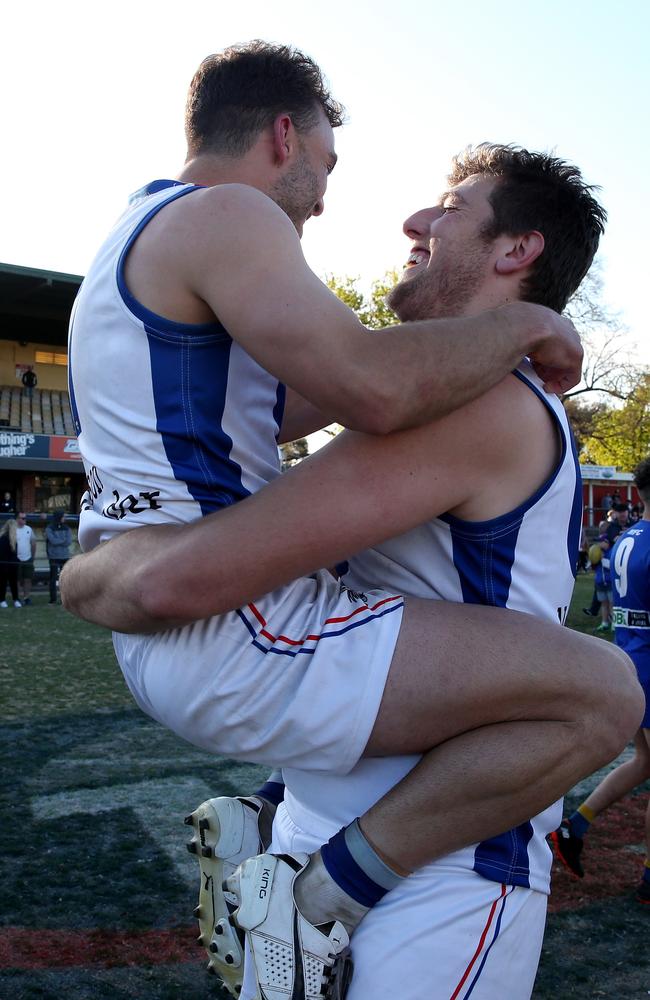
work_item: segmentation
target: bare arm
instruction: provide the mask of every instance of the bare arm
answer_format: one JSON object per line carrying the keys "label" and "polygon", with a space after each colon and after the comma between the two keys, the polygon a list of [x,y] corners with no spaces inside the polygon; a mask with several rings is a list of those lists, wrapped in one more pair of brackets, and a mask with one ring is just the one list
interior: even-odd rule
{"label": "bare arm", "polygon": [[542,375],[554,389],[564,389],[580,380],[582,352],[572,324],[546,308],[526,303],[514,303],[473,317],[416,322],[373,332],[362,326],[356,317],[307,267],[294,227],[278,206],[257,190],[241,185],[223,185],[194,193],[168,207],[148,225],[140,238],[150,259],[156,259],[156,271],[179,283],[180,293],[209,309],[255,360],[315,406],[349,428],[381,434],[434,420],[482,394],[502,379],[527,354],[544,367]]}
{"label": "bare arm", "polygon": [[499,482],[501,491],[508,475],[523,492],[513,506],[536,488],[548,472],[522,469],[522,462],[546,462],[542,451],[529,448],[531,425],[540,418],[524,409],[512,420],[512,394],[523,391],[511,377],[485,397],[433,425],[382,437],[344,432],[335,441],[254,496],[188,526],[145,527],[130,532],[67,564],[61,579],[63,604],[76,614],[120,631],[154,631],[221,613],[256,598],[297,577],[342,560],[364,548],[401,533],[444,511],[455,509],[467,515],[463,507],[490,482]]}

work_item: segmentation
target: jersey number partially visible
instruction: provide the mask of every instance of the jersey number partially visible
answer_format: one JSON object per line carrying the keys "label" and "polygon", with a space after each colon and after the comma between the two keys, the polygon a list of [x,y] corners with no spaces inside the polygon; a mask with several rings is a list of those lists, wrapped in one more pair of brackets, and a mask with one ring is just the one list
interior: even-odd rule
{"label": "jersey number partially visible", "polygon": [[618,546],[614,557],[613,566],[614,574],[616,578],[616,588],[620,597],[623,598],[626,596],[628,587],[627,568],[629,560],[634,544],[635,539],[632,537],[625,537]]}

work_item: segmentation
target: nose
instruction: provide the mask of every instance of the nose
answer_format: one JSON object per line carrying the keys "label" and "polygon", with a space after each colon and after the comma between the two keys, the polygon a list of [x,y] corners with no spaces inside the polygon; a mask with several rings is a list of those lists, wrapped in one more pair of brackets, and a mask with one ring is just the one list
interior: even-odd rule
{"label": "nose", "polygon": [[416,239],[426,237],[428,238],[432,223],[442,215],[442,210],[438,207],[429,207],[418,211],[404,221],[403,228],[403,232],[411,239]]}

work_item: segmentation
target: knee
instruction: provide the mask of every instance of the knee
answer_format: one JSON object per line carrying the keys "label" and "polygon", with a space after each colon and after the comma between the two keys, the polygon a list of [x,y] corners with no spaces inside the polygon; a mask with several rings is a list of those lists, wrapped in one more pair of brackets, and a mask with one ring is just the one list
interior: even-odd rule
{"label": "knee", "polygon": [[603,750],[603,754],[608,754],[607,762],[618,755],[634,736],[639,729],[645,710],[645,698],[634,665],[628,656],[620,649],[612,644],[604,645],[604,661],[593,705],[595,716],[593,723]]}

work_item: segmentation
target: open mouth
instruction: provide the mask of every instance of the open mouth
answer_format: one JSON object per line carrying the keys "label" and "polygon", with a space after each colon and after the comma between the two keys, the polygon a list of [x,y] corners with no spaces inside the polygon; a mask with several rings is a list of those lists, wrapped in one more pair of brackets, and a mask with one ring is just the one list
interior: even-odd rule
{"label": "open mouth", "polygon": [[430,252],[424,248],[415,248],[409,255],[403,269],[408,270],[428,263],[430,256]]}

